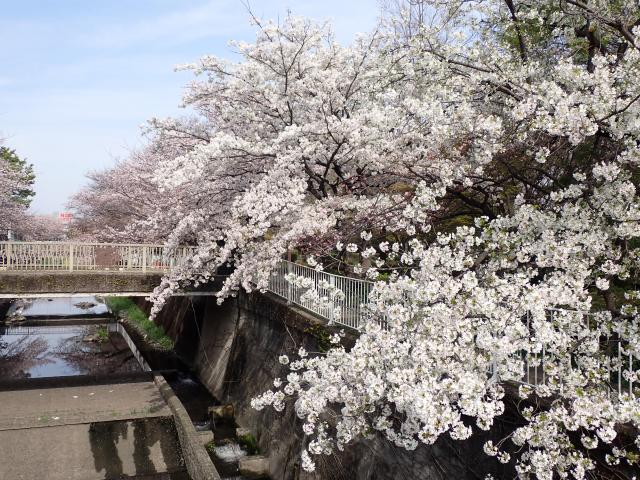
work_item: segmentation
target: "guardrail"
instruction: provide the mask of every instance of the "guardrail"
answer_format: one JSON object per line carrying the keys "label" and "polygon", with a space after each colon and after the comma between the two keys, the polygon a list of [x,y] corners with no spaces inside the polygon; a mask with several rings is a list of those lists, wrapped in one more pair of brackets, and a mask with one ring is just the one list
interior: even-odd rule
{"label": "guardrail", "polygon": [[39,242],[0,242],[0,270],[35,271],[107,271],[111,270],[137,272],[160,271],[169,271],[182,263],[193,252],[193,247],[180,247],[173,249],[160,245],[138,244]]}
{"label": "guardrail", "polygon": [[[286,261],[281,261],[272,273],[269,283],[269,290],[284,299],[330,322],[357,330],[362,326],[363,313],[368,297],[374,286],[373,282],[329,273]],[[610,336],[599,340],[601,352],[606,352],[603,367],[606,371],[609,381],[603,386],[609,394],[628,394],[634,396],[638,394],[639,384],[634,386],[634,382],[625,378],[625,370],[632,374],[640,371],[640,361],[636,360],[625,344],[618,338]],[[521,383],[535,386],[547,383],[548,379],[545,370],[545,364],[550,357],[544,346],[539,353],[522,354],[524,369]],[[548,309],[547,314],[551,317],[555,315],[569,314],[577,316],[576,321],[583,322],[588,327],[594,313],[572,311],[560,309]],[[529,330],[531,320],[528,313],[523,320]],[[492,368],[487,374],[497,377],[497,373]],[[304,282],[297,281],[291,282],[293,278],[304,278]],[[343,295],[334,295],[337,288]],[[306,296],[310,290],[314,295]]]}
{"label": "guardrail", "polygon": [[[373,282],[328,273],[295,263],[283,260],[278,265],[270,277],[269,286],[270,291],[292,303],[298,305],[330,322],[334,322],[353,329],[360,329],[364,306],[367,302],[368,296],[374,285]],[[302,277],[308,280],[304,286],[293,283],[288,280],[287,276]],[[324,301],[318,302],[304,295],[309,291],[313,291],[320,297],[324,297]],[[339,298],[335,298],[335,291],[339,291]]]}

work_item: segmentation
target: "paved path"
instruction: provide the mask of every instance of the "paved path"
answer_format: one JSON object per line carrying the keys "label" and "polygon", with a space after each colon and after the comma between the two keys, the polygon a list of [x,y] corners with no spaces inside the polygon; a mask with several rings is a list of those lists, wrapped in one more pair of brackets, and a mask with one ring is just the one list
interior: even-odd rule
{"label": "paved path", "polygon": [[143,381],[132,383],[37,389],[0,392],[0,480],[87,480],[133,478],[156,479],[187,479],[178,440],[170,410],[153,381]]}
{"label": "paved path", "polygon": [[57,425],[63,425],[164,416],[170,417],[171,413],[154,382],[143,382],[57,388],[11,391],[0,392],[0,431],[6,430],[32,428]]}

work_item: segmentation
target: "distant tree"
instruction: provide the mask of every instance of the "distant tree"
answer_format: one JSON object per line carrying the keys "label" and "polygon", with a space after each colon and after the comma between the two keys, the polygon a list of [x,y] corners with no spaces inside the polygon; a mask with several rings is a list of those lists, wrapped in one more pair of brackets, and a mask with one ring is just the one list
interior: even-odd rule
{"label": "distant tree", "polygon": [[16,228],[15,234],[22,240],[29,241],[57,241],[64,240],[67,236],[65,224],[55,216],[47,215],[26,214]]}
{"label": "distant tree", "polygon": [[[147,134],[149,143],[144,147],[131,153],[128,158],[119,161],[112,167],[104,170],[91,172],[87,175],[89,182],[84,188],[71,197],[68,205],[74,212],[74,220],[70,227],[69,235],[76,238],[104,241],[151,242],[164,241],[183,217],[181,205],[177,198],[185,194],[179,191],[171,192],[169,188],[161,191],[154,179],[159,163],[167,158],[176,158],[206,140],[206,133],[199,122],[192,119],[177,119],[159,120],[151,120]],[[163,222],[154,222],[153,219],[159,216],[158,212],[162,212]]]}
{"label": "distant tree", "polygon": [[35,176],[32,165],[16,154],[15,150],[3,145],[0,148],[0,238],[3,238],[9,230],[20,240],[40,241],[59,240],[64,239],[66,234],[64,225],[56,218],[48,216],[30,214],[28,209],[35,194],[33,187]]}
{"label": "distant tree", "polygon": [[5,146],[0,146],[0,158],[7,164],[9,168],[15,172],[19,182],[12,194],[13,199],[17,202],[28,207],[30,204],[35,194],[33,187],[35,176],[32,165],[28,163],[25,159],[21,158],[16,154],[15,150]]}
{"label": "distant tree", "polygon": [[8,230],[16,230],[23,220],[34,192],[31,189],[34,179],[32,167],[16,155],[14,151],[4,146],[0,146],[0,235],[6,234]]}

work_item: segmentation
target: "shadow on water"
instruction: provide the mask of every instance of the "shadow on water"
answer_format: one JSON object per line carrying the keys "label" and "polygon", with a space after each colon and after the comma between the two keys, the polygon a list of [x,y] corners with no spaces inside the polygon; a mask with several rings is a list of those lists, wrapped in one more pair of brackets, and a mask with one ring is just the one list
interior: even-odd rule
{"label": "shadow on water", "polygon": [[108,422],[92,423],[89,427],[89,439],[96,472],[103,474],[105,480],[132,478],[185,480],[190,479],[185,469],[177,435],[173,421],[165,418],[154,418],[152,419],[142,419],[125,422]]}

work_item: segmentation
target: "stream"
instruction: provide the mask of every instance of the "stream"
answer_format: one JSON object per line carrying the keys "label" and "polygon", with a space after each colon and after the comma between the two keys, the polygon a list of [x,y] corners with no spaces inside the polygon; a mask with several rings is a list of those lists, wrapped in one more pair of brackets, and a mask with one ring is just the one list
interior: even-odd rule
{"label": "stream", "polygon": [[208,446],[207,450],[216,468],[223,479],[244,480],[248,478],[239,474],[238,461],[250,454],[239,443],[236,433],[238,427],[234,419],[226,419],[221,421],[213,422],[209,413],[209,407],[221,405],[219,401],[215,399],[196,377],[186,370],[172,374],[164,375],[167,381],[183,404],[189,415],[197,431],[212,431],[214,435],[213,446]]}

